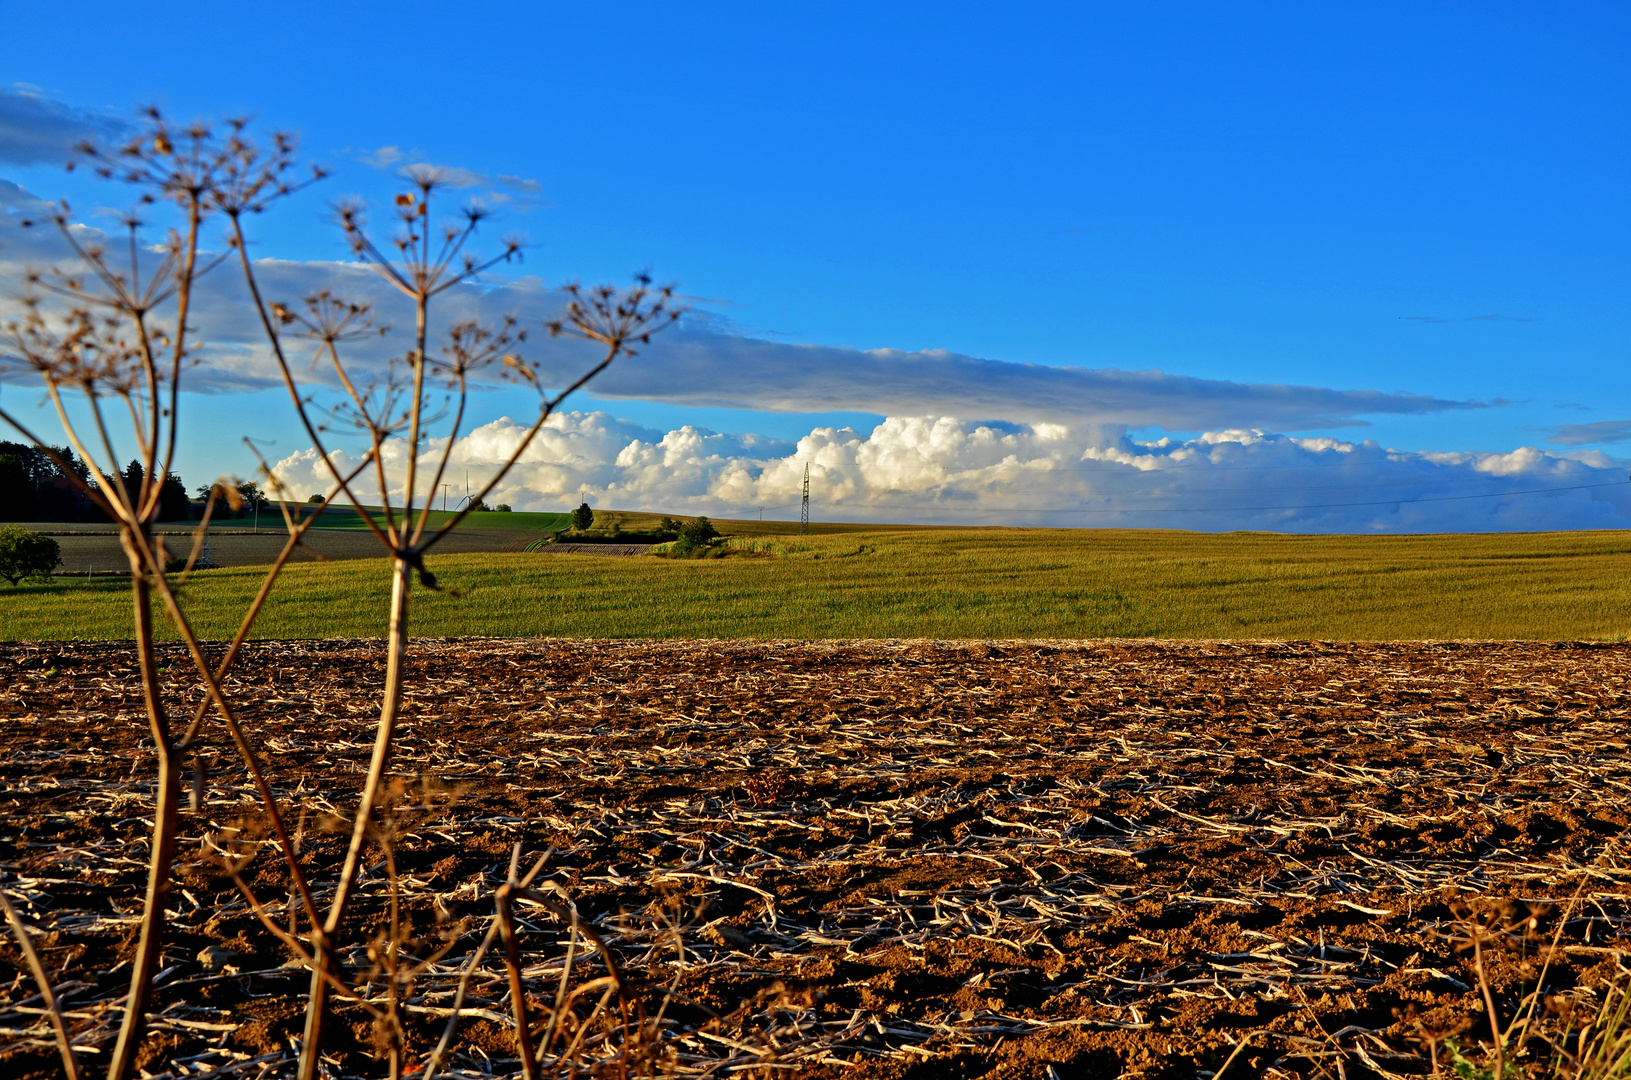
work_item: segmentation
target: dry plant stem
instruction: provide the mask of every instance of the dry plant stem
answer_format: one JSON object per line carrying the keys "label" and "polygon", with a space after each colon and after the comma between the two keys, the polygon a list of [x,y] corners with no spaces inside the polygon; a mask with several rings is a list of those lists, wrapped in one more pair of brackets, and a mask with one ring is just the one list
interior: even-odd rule
{"label": "dry plant stem", "polygon": [[432,1080],[457,1028],[470,978],[491,946],[499,931],[496,917],[479,946],[472,955],[461,974],[450,1013],[441,1038],[426,1063],[422,1080]]}
{"label": "dry plant stem", "polygon": [[[424,567],[422,554],[471,510],[468,505],[426,543],[420,542],[429,519],[429,500],[423,506],[416,526],[413,516],[419,452],[425,428],[428,310],[430,298],[511,257],[518,248],[513,242],[501,257],[481,264],[466,256],[462,271],[447,272],[482,215],[468,210],[465,227],[449,231],[439,254],[431,255],[429,196],[439,180],[428,171],[415,176],[420,198],[400,197],[397,205],[415,207],[402,215],[409,232],[398,246],[407,262],[402,272],[374,246],[353,214],[342,210],[342,218],[358,255],[414,302],[414,344],[406,360],[412,369],[411,397],[407,406],[406,502],[398,525],[384,467],[382,442],[394,427],[386,404],[377,418],[345,374],[336,349],[341,329],[333,324],[308,325],[324,343],[373,441],[373,461],[379,477],[383,528],[349,488],[325,450],[297,388],[269,312],[261,297],[234,217],[241,264],[288,390],[313,445],[364,521],[393,556],[393,585],[385,684],[370,767],[361,792],[352,833],[328,916],[311,935],[319,966],[311,984],[298,1073],[300,1080],[316,1080],[329,992],[324,976],[334,974],[334,943],[347,911],[391,751],[400,708],[412,571],[429,587],[435,588],[434,578]],[[602,290],[590,308],[572,305],[574,325],[587,324],[582,334],[608,346],[605,359],[567,389],[570,394],[624,351],[631,336],[649,341],[649,323],[662,309],[660,304],[643,311],[644,281],[629,303],[607,306],[612,290]],[[546,402],[527,437],[483,488],[483,496],[510,470],[564,394]],[[435,475],[440,476],[461,422],[467,386],[464,366],[455,365],[461,407]],[[517,366],[536,387],[537,376],[510,357],[505,361]],[[591,310],[604,318],[597,324]],[[280,307],[279,318],[289,321]]]}
{"label": "dry plant stem", "polygon": [[522,1072],[526,1080],[537,1080],[537,1068],[531,1036],[531,1021],[522,974],[523,966],[515,933],[511,898],[515,884],[512,870],[511,879],[498,887],[494,895],[499,927],[505,949],[511,999],[516,1023],[516,1039],[521,1058]]}
{"label": "dry plant stem", "polygon": [[[215,677],[217,683],[224,679],[238,655],[251,629],[282,570],[300,545],[305,534],[318,520],[319,511],[293,527],[289,537],[267,574],[220,663],[216,666]],[[198,706],[187,730],[177,744],[181,750],[190,749],[214,699],[207,694]],[[352,479],[367,465],[366,461],[347,477]],[[324,504],[340,489],[336,486],[330,489]]]}
{"label": "dry plant stem", "polygon": [[[64,453],[45,450],[65,478],[117,523],[130,570],[136,654],[157,769],[147,882],[123,1015],[107,1068],[110,1080],[129,1076],[143,1040],[154,977],[161,958],[179,826],[181,756],[197,725],[179,745],[173,737],[159,681],[152,609],[155,588],[199,670],[209,700],[215,700],[254,775],[302,898],[315,923],[316,914],[279,818],[274,798],[165,576],[166,550],[149,528],[158,512],[176,451],[179,384],[186,362],[192,287],[202,272],[198,249],[201,223],[210,211],[227,208],[222,194],[240,195],[257,210],[290,188],[266,189],[287,164],[285,140],[257,177],[253,174],[258,152],[234,138],[215,158],[197,148],[211,137],[204,127],[190,128],[193,156],[174,151],[157,112],[150,112],[156,130],[121,149],[117,163],[90,145],[81,151],[104,166],[99,171],[148,188],[142,202],[177,202],[186,221],[181,235],[172,230],[159,262],[144,275],[137,216],[127,215],[129,270],[115,270],[99,244],[81,244],[64,205],[50,216],[86,274],[30,274],[23,322],[7,322],[8,333],[42,378],[68,440],[95,479],[82,478]],[[141,478],[122,473],[103,403],[111,398],[121,401],[130,421]],[[75,425],[64,406],[63,388],[82,394],[90,419]],[[72,309],[60,317],[40,308],[35,288],[70,300]],[[176,323],[169,335],[155,313],[173,297]],[[103,455],[88,454],[83,435],[88,424]],[[40,441],[7,414],[1,415],[38,446]],[[196,561],[209,511],[186,567]],[[251,608],[244,630],[259,612],[264,595]],[[51,321],[60,318],[66,332],[51,330]],[[66,1045],[69,1074],[78,1073]]]}
{"label": "dry plant stem", "polygon": [[[602,986],[607,987],[592,1013],[578,1027],[572,1042],[558,1057],[568,1061],[576,1051],[593,1023],[605,1009],[612,996],[622,994],[622,978],[614,955],[600,936],[581,923],[575,907],[564,905],[542,891],[530,888],[529,884],[546,863],[548,856],[541,857],[523,881],[517,881],[515,872],[520,852],[519,842],[513,852],[508,878],[494,893],[498,925],[504,943],[512,1006],[516,1022],[516,1035],[525,1080],[537,1080],[537,1063],[531,1035],[532,1023],[525,993],[522,962],[514,927],[513,898],[520,897],[538,904],[569,925],[568,948],[556,994],[556,1005],[543,1040],[543,1051],[548,1054],[561,1030],[560,1022],[578,996]],[[576,940],[581,935],[592,943],[608,967],[609,975],[586,984],[568,996],[567,990],[576,953]]]}
{"label": "dry plant stem", "polygon": [[[156,565],[152,579],[174,625],[198,671],[206,693],[206,700],[213,701],[242,756],[260,797],[284,859],[309,918],[316,924],[317,912],[273,792],[252,746],[244,734],[196,637],[162,571],[162,560],[153,559]],[[175,753],[174,762],[179,778],[179,754]],[[145,577],[141,582],[145,600],[147,586]]]}
{"label": "dry plant stem", "polygon": [[[294,958],[313,970],[317,969],[316,958],[302,948],[298,939],[284,930],[268,914],[263,903],[257,898],[242,879],[240,866],[232,875],[235,884],[245,898],[246,905],[266,929],[290,950]],[[376,1006],[339,979],[331,976],[329,981],[334,991],[363,1008],[375,1019],[383,1018],[384,1014]]]}
{"label": "dry plant stem", "polygon": [[1475,932],[1473,939],[1475,969],[1478,985],[1485,1003],[1494,1047],[1495,1065],[1494,1075],[1496,1080],[1505,1080],[1505,1034],[1502,1030],[1482,957],[1482,930]]}
{"label": "dry plant stem", "polygon": [[[440,1061],[456,1031],[470,976],[488,950],[504,924],[502,918],[496,918],[462,972],[452,1009],[440,1040],[426,1063],[423,1080],[432,1080]],[[510,866],[504,888],[520,887],[524,889],[531,884],[547,863],[551,853],[547,852],[539,858],[525,876],[517,882],[516,873],[522,849],[519,840],[513,848]]]}
{"label": "dry plant stem", "polygon": [[[1563,933],[1590,879],[1584,876],[1560,918],[1530,998],[1528,1009],[1523,1018],[1516,1040],[1502,1039],[1509,1042],[1521,1053],[1527,1044],[1532,1023],[1539,1003],[1544,995],[1547,975],[1558,952]],[[1601,863],[1614,848],[1612,840],[1608,847],[1599,857],[1597,862]],[[1515,1017],[1514,1026],[1519,1026]],[[1507,1034],[1511,1034],[1510,1027]]]}
{"label": "dry plant stem", "polygon": [[1234,1062],[1250,1043],[1255,1032],[1247,1032],[1242,1037],[1228,1057],[1213,1076],[1212,1080],[1220,1080]]}
{"label": "dry plant stem", "polygon": [[[130,1072],[145,1031],[147,1006],[161,950],[180,813],[180,762],[163,705],[158,679],[151,613],[151,580],[163,581],[163,561],[155,551],[142,507],[157,505],[155,492],[162,483],[147,469],[140,490],[133,492],[93,467],[99,494],[65,468],[65,473],[117,521],[131,571],[134,626],[144,699],[158,768],[146,890],[124,1014],[109,1065],[109,1080],[120,1080]],[[70,442],[86,462],[97,461],[85,448],[61,398],[60,384],[47,373],[46,386]],[[117,463],[100,400],[89,383],[80,385],[109,462]],[[150,397],[157,399],[160,393],[155,365],[139,311],[128,311],[140,332]],[[144,433],[129,390],[118,393],[131,409],[138,440],[151,461],[157,456],[157,429]]]}
{"label": "dry plant stem", "polygon": [[315,1080],[327,1008],[328,984],[324,977],[334,972],[333,940],[344,918],[357,875],[372,816],[388,764],[402,697],[402,667],[408,638],[408,609],[412,567],[400,556],[393,561],[393,587],[385,688],[372,757],[353,824],[353,831],[329,913],[320,928],[314,928],[313,947],[318,964],[310,990],[299,1072],[300,1080]]}
{"label": "dry plant stem", "polygon": [[[612,363],[623,349],[621,341],[609,345],[606,356],[553,398],[546,400],[539,416],[520,441],[516,449],[469,503],[441,525],[429,538],[419,545],[421,551],[428,550],[449,533],[468,515],[475,504],[485,500],[520,459],[556,409],[565,399],[585,385]],[[413,542],[420,543],[417,534]],[[419,529],[425,528],[422,520]]]}
{"label": "dry plant stem", "polygon": [[156,667],[146,560],[152,552],[140,550],[127,530],[125,544],[131,568],[137,652],[141,668],[144,697],[158,765],[158,773],[147,887],[124,1016],[108,1069],[109,1080],[119,1080],[130,1073],[145,1030],[145,1018],[161,951],[167,901],[172,887],[172,871],[180,813],[180,781],[179,758],[172,743],[168,721],[161,699]]}
{"label": "dry plant stem", "polygon": [[[167,477],[173,464],[178,426],[177,422],[182,364],[184,357],[184,345],[192,291],[188,288],[180,291],[177,297],[177,336],[170,375],[169,426],[168,437],[159,484],[154,486],[151,498],[153,508],[157,507],[162,489],[163,478]],[[179,279],[190,283],[195,278],[198,234],[201,221],[201,210],[195,197],[189,208],[189,231],[185,249],[188,254]],[[157,403],[160,397],[154,388],[154,417],[155,433],[160,418]],[[153,469],[149,466],[148,475],[153,476]]]}
{"label": "dry plant stem", "polygon": [[8,923],[30,968],[51,1021],[68,1080],[80,1080],[81,1073],[67,1028],[46,971],[26,927],[3,890],[0,890],[0,904],[3,908]]}
{"label": "dry plant stem", "polygon": [[[296,413],[313,444],[326,463],[330,462],[327,451],[300,398],[298,388],[282,347],[281,340],[265,304],[247,252],[247,242],[242,230],[240,217],[235,214],[231,216],[233,242],[239,254],[241,267],[254,305],[270,344],[286,387],[296,405]],[[380,542],[388,547],[394,546],[390,538],[379,527],[371,515],[361,512],[362,502],[350,488],[348,477],[341,477],[336,472],[335,477],[338,487],[359,511],[359,515]],[[376,438],[375,449],[377,455],[378,443]]]}
{"label": "dry plant stem", "polygon": [[[415,347],[413,367],[413,405],[410,411],[409,452],[406,459],[405,505],[399,539],[399,543],[407,541],[412,529],[412,515],[423,409],[428,305],[428,295],[422,292],[415,298]],[[382,498],[385,511],[390,514],[389,500]],[[431,498],[427,496],[424,512],[427,516]],[[427,218],[424,228],[428,244],[429,223]],[[450,437],[449,450],[453,444]]]}
{"label": "dry plant stem", "polygon": [[401,885],[395,861],[393,848],[389,838],[383,838],[381,842],[388,870],[390,903],[389,932],[380,965],[386,978],[387,1003],[383,1021],[387,1027],[389,1080],[397,1080],[401,1075],[404,1053],[404,1032],[401,1024],[399,1010],[401,921],[400,905]]}
{"label": "dry plant stem", "polygon": [[409,540],[411,544],[418,545],[425,530],[434,501],[433,494],[440,485],[455,445],[457,435],[461,428],[468,401],[468,386],[462,371],[458,379],[457,407],[450,428],[450,434],[439,458],[431,482],[427,488],[428,495],[417,521],[414,525]]}
{"label": "dry plant stem", "polygon": [[[181,575],[180,579],[183,583],[188,580],[202,554],[203,548],[207,540],[207,532],[214,510],[220,485],[216,484],[211,487],[199,525],[194,531],[192,545]],[[188,736],[180,740],[183,745],[188,742],[197,722],[196,717],[193,726],[189,728]]]}

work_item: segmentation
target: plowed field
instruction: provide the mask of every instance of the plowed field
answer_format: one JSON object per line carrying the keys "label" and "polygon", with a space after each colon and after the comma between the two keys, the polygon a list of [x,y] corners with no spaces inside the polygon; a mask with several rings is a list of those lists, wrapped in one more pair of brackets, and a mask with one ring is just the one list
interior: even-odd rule
{"label": "plowed field", "polygon": [[[1631,648],[1623,645],[1066,642],[629,643],[483,640],[414,643],[409,709],[395,761],[400,783],[385,829],[393,859],[372,858],[347,960],[353,978],[380,1001],[369,937],[385,921],[393,879],[412,925],[406,948],[426,961],[405,998],[417,1062],[442,1034],[459,979],[487,929],[516,844],[593,919],[647,997],[678,987],[663,1023],[673,1068],[680,1074],[885,1077],[1212,1076],[1306,1075],[1426,1074],[1454,1036],[1473,1059],[1490,1035],[1468,940],[1475,922],[1494,1003],[1506,1023],[1552,956],[1536,1024],[1555,1034],[1601,997],[1626,946],[1627,882],[1619,839],[1631,823]],[[7,647],[0,708],[0,882],[35,927],[81,1047],[109,1047],[143,879],[153,769],[129,647]],[[249,855],[264,832],[246,776],[222,736],[180,846],[187,853],[144,1066],[153,1074],[289,1075],[305,979],[222,872],[222,852]],[[294,822],[317,893],[331,889],[348,812],[368,758],[383,663],[375,642],[254,644],[232,679]],[[442,1076],[518,1070],[498,949],[477,963]],[[19,1077],[59,1070],[33,986],[9,942],[0,961],[0,1071]],[[562,926],[532,913],[520,934],[530,995],[547,1002],[561,970]],[[333,1073],[381,1075],[360,1009],[342,1005]],[[287,921],[288,882],[269,844],[242,875],[275,920]],[[175,707],[193,704],[177,655]]]}

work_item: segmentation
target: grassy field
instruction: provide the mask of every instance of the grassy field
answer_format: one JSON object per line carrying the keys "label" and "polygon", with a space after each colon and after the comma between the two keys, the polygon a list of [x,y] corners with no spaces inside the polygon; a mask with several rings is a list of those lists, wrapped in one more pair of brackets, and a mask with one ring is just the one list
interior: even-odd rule
{"label": "grassy field", "polygon": [[[511,531],[534,531],[565,528],[570,525],[570,513],[548,513],[477,511],[467,516],[466,523],[481,529]],[[349,506],[336,504],[323,509],[319,522],[312,528],[366,530],[367,526],[359,514]],[[428,529],[435,529],[457,514],[433,509],[428,518]],[[263,524],[281,525],[281,515],[275,510],[262,510]],[[309,504],[298,504],[302,514],[310,515],[314,508]]]}
{"label": "grassy field", "polygon": [[[855,532],[825,536],[740,539],[741,557],[693,561],[554,554],[452,554],[431,561],[447,591],[415,593],[413,632],[427,636],[479,635],[660,638],[891,638],[1129,637],[1393,640],[1470,638],[1615,639],[1631,633],[1631,532],[1369,537],[1133,531],[992,529]],[[382,560],[292,566],[258,625],[257,636],[270,638],[380,636],[389,584]],[[115,578],[0,588],[0,639],[113,639],[129,637],[128,594]],[[259,571],[245,567],[198,574],[184,589],[189,611],[205,637],[226,638],[261,580]]]}

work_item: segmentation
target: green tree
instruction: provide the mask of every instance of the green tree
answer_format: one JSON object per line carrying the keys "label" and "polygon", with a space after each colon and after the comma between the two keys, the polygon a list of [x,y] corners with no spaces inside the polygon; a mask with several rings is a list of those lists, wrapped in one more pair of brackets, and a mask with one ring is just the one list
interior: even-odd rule
{"label": "green tree", "polygon": [[140,461],[133,459],[127,464],[121,476],[126,491],[130,499],[134,502],[140,499],[144,489],[145,477],[145,471]]}
{"label": "green tree", "polygon": [[61,561],[59,544],[52,538],[39,535],[17,526],[0,527],[0,575],[14,586],[26,579],[48,579]]}
{"label": "green tree", "polygon": [[255,481],[244,481],[238,483],[236,487],[242,499],[244,509],[241,513],[252,514],[268,504],[266,496]]}
{"label": "green tree", "polygon": [[571,513],[571,520],[573,527],[579,531],[586,531],[593,525],[594,515],[588,503],[584,502]]}
{"label": "green tree", "polygon": [[707,517],[703,516],[683,524],[679,530],[679,537],[675,550],[678,555],[687,556],[698,550],[706,547],[720,535]]}
{"label": "green tree", "polygon": [[191,519],[191,504],[187,494],[187,490],[180,476],[172,472],[168,474],[160,490],[159,508],[156,520],[163,521],[187,521]]}

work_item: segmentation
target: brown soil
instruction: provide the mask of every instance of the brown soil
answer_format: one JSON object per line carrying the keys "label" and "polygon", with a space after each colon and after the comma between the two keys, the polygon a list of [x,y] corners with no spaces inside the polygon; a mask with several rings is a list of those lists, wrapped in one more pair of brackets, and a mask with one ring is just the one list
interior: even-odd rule
{"label": "brown soil", "polygon": [[[1473,1058],[1489,1034],[1465,937],[1473,920],[1488,927],[1482,958],[1504,1023],[1535,983],[1556,934],[1541,1016],[1554,1032],[1602,997],[1621,954],[1627,909],[1617,841],[1631,823],[1630,646],[1574,644],[1074,643],[634,643],[487,640],[414,643],[409,717],[399,740],[390,848],[419,953],[448,950],[414,982],[408,1018],[419,1056],[439,1037],[458,974],[484,933],[517,842],[595,920],[646,993],[680,980],[666,1028],[680,1072],[873,1077],[1211,1076],[1243,1041],[1228,1076],[1426,1074],[1452,1035]],[[109,1045],[144,874],[152,760],[128,647],[6,647],[0,660],[14,674],[0,694],[0,881],[37,928],[81,1045]],[[243,771],[219,734],[202,812],[186,816],[176,915],[143,1065],[155,1075],[248,1061],[234,1076],[287,1075],[304,979],[222,873],[214,846],[243,854],[264,831]],[[331,888],[347,812],[368,757],[382,665],[376,642],[255,644],[233,678],[247,721],[262,741],[319,894]],[[0,955],[0,1070],[11,1076],[52,1075],[60,1068],[14,944]],[[467,1074],[518,1070],[497,951],[481,962],[452,1062]],[[369,934],[385,920],[390,867],[373,858],[348,960],[359,980],[370,972]],[[529,989],[547,1001],[563,943],[558,923],[526,915]],[[366,1019],[352,1009],[336,1024],[335,1073],[379,1075]],[[287,920],[288,881],[270,847],[244,873],[272,917]],[[664,911],[685,923],[683,963],[659,931]],[[208,970],[198,955],[212,944],[237,955]],[[190,707],[177,655],[175,706]]]}

